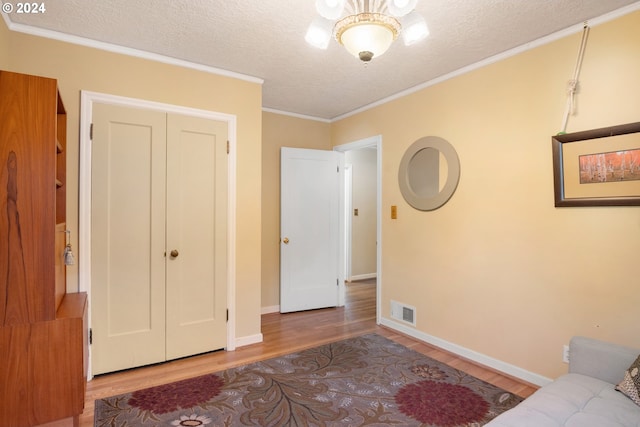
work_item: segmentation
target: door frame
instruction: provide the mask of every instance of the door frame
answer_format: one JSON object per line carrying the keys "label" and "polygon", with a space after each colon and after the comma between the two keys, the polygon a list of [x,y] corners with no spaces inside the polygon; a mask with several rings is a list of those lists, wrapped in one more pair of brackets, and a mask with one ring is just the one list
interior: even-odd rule
{"label": "door frame", "polygon": [[344,235],[342,239],[344,254],[343,260],[344,280],[347,281],[351,281],[351,250],[352,228],[352,213],[353,209],[352,190],[353,179],[352,178],[352,164],[347,164],[345,161],[344,168],[345,173],[344,180],[344,207],[343,211],[344,219]]}
{"label": "door frame", "polygon": [[[382,264],[382,134],[374,136],[332,147],[334,151],[346,152],[351,150],[375,147],[377,151],[376,162],[376,237],[377,242],[376,253],[376,323],[381,325],[381,310]],[[341,260],[344,262],[347,258],[347,252],[351,250],[346,248],[347,244],[342,244],[342,242],[346,242],[345,227],[341,227],[342,235],[340,240],[341,244]],[[339,299],[344,306],[345,294],[345,289],[342,285]],[[339,220],[343,226],[346,222],[346,209],[341,209],[341,215],[345,216]],[[344,193],[342,197],[344,200]]]}
{"label": "door frame", "polygon": [[[90,128],[93,117],[93,103],[116,105],[178,114],[219,121],[227,123],[229,147],[228,161],[227,258],[227,304],[229,312],[227,327],[226,351],[233,351],[236,347],[235,325],[236,291],[236,161],[237,117],[234,115],[139,99],[88,91],[81,91],[80,122],[79,181],[79,231],[78,235],[79,251],[78,275],[79,279],[79,290],[87,293],[89,302],[91,295],[91,167],[91,147]],[[93,377],[91,367],[91,346],[89,346],[88,369],[87,380]],[[91,328],[91,304],[88,306],[88,327]]]}

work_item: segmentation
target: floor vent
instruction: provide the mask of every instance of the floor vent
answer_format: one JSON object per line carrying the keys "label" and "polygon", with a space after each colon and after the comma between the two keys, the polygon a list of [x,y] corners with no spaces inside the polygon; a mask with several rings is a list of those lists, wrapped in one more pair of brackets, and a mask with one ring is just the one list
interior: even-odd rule
{"label": "floor vent", "polygon": [[416,308],[402,303],[391,300],[391,317],[398,320],[408,323],[414,326],[416,325],[415,314]]}

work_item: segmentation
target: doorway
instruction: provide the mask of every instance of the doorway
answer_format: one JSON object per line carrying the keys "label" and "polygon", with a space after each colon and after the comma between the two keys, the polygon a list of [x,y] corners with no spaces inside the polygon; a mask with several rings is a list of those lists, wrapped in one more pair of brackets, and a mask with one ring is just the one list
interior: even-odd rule
{"label": "doorway", "polygon": [[[382,188],[381,180],[382,162],[382,136],[376,136],[333,147],[335,151],[343,152],[348,159],[352,153],[356,155],[352,158],[370,159],[362,161],[371,161],[376,162],[371,166],[374,171],[368,176],[372,178],[368,184],[363,187],[359,185],[354,186],[354,174],[358,173],[353,166],[349,167],[345,159],[345,183],[344,190],[345,200],[343,213],[344,235],[343,244],[341,244],[342,257],[345,261],[344,266],[344,276],[346,280],[375,280],[376,292],[376,322],[380,324],[381,310],[380,304],[382,279],[381,264],[382,236],[381,230],[382,210],[381,200]],[[364,248],[355,248],[355,251],[368,251],[366,246],[375,245],[375,249],[371,249],[375,254],[375,262],[366,260],[369,256],[364,253],[364,261],[359,261],[359,266],[355,270],[354,259],[355,254],[353,243],[355,220],[365,219],[367,212],[362,211],[359,205],[350,202],[354,200],[363,200],[353,192],[364,191],[373,193],[367,198],[373,198],[371,205],[375,210],[374,218],[369,219],[374,222],[372,226],[375,230],[375,236],[370,238],[376,242],[365,243]],[[344,299],[344,293],[340,296]],[[376,271],[371,271],[372,267]]]}

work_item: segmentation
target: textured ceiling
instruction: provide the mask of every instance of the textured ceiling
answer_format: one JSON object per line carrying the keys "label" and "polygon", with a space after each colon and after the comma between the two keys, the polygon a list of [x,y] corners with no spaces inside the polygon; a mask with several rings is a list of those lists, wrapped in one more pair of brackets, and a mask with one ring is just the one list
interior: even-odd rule
{"label": "textured ceiling", "polygon": [[406,47],[399,38],[387,53],[366,65],[351,56],[334,39],[325,52],[308,46],[304,40],[306,29],[316,14],[313,0],[48,0],[44,14],[16,14],[3,15],[12,30],[30,31],[43,29],[152,53],[263,79],[263,108],[327,119],[335,118],[493,56],[614,11],[640,8],[640,2],[633,0],[419,0],[417,9],[426,19],[432,35],[417,44]]}

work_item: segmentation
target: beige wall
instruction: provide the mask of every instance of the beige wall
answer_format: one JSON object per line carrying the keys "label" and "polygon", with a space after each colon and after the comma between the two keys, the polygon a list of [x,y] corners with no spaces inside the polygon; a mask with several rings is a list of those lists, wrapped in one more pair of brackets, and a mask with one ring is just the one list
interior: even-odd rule
{"label": "beige wall", "polygon": [[5,24],[0,23],[0,69],[6,69],[9,65],[9,33],[7,28]]}
{"label": "beige wall", "polygon": [[[260,335],[261,215],[260,191],[261,173],[261,129],[262,125],[261,98],[261,85],[221,76],[47,39],[6,31],[5,24],[0,22],[0,65],[11,71],[47,76],[58,79],[59,88],[68,114],[67,172],[67,219],[73,238],[72,242],[77,249],[78,219],[78,187],[80,90],[86,90],[148,100],[237,115],[237,200],[236,297],[237,301],[236,324],[236,337],[246,337]],[[77,266],[68,269],[70,291],[78,288]],[[8,52],[3,54],[3,46],[7,46]]]}
{"label": "beige wall", "polygon": [[366,149],[350,150],[345,153],[345,164],[351,164],[352,174],[352,209],[358,209],[358,216],[351,212],[352,229],[351,236],[351,277],[357,279],[361,276],[375,275],[377,271],[376,235],[377,231],[376,192],[377,170],[377,150],[364,148]]}
{"label": "beige wall", "polygon": [[[416,306],[417,331],[551,378],[566,371],[567,366],[561,362],[562,348],[572,336],[580,334],[639,347],[638,324],[639,282],[634,270],[640,251],[640,207],[554,208],[551,137],[558,132],[562,121],[567,83],[573,72],[582,34],[575,34],[425,89],[416,93],[337,122],[332,125],[332,144],[337,145],[379,134],[383,137],[382,252],[382,317],[389,318],[390,299]],[[639,121],[640,102],[640,11],[592,28],[582,70],[576,115],[569,120],[569,132]],[[397,182],[397,169],[404,151],[418,138],[430,135],[444,137],[456,148],[461,162],[461,177],[457,191],[446,205],[432,213],[414,210],[402,199]],[[398,205],[398,220],[389,219],[390,205]]]}
{"label": "beige wall", "polygon": [[279,255],[280,205],[280,147],[288,147],[330,150],[330,124],[322,122],[266,112],[264,111],[262,125],[262,234],[262,308],[268,311],[274,310],[279,304],[280,259]]}

